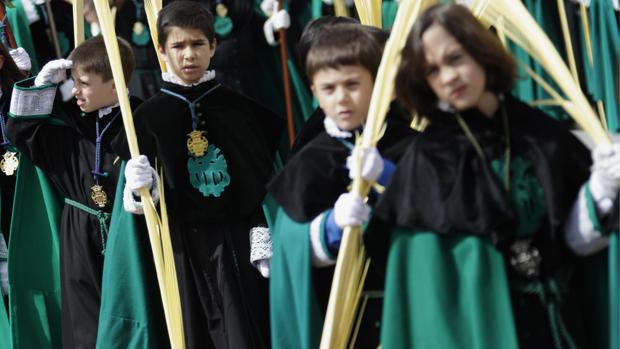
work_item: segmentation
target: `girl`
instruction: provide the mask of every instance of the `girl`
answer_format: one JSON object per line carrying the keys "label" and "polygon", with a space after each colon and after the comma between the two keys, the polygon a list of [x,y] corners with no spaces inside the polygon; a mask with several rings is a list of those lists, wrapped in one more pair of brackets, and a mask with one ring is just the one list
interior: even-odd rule
{"label": "girl", "polygon": [[[563,125],[509,95],[515,81],[515,62],[491,31],[486,30],[466,8],[458,5],[438,5],[430,8],[419,18],[410,35],[396,84],[397,96],[408,108],[429,117],[431,125],[411,146],[400,162],[389,186],[377,205],[367,236],[371,242],[380,241],[377,226],[394,225],[389,246],[381,345],[386,348],[410,347],[427,348],[517,348],[588,347],[577,296],[580,291],[571,270],[577,260],[572,253],[591,254],[605,247],[605,218],[618,209],[618,180],[620,176],[620,146],[598,147],[593,153],[594,163],[591,174],[589,152]],[[375,257],[383,250],[380,244],[368,243],[368,248]]]}

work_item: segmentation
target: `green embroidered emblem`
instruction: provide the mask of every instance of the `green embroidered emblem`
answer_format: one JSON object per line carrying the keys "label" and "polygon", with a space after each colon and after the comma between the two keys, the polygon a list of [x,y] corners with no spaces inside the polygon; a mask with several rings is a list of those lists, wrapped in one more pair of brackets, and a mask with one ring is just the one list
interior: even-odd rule
{"label": "green embroidered emblem", "polygon": [[233,24],[232,20],[228,17],[216,16],[214,23],[215,31],[219,36],[225,36],[229,34],[232,30],[233,28]]}
{"label": "green embroidered emblem", "polygon": [[[511,205],[515,211],[519,224],[515,232],[517,236],[527,236],[535,233],[538,229],[545,214],[545,206],[544,191],[537,177],[534,176],[532,164],[521,157],[514,157],[511,162],[510,171],[510,201]],[[492,161],[491,166],[493,171],[501,181],[503,177],[504,165],[504,157]]]}
{"label": "green embroidered emblem", "polygon": [[149,43],[151,39],[150,34],[148,27],[144,26],[144,24],[140,22],[135,22],[133,28],[131,38],[132,38],[132,42],[137,46],[144,46]]}
{"label": "green embroidered emblem", "polygon": [[206,197],[212,196],[219,197],[230,183],[230,177],[227,170],[227,162],[219,148],[213,145],[209,145],[206,154],[201,157],[189,157],[187,165],[191,183],[193,187],[197,189]]}

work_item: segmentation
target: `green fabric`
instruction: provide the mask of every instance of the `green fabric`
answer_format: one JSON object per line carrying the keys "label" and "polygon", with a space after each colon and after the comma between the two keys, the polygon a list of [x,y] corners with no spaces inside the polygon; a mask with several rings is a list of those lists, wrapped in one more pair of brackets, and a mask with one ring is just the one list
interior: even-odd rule
{"label": "green fabric", "polygon": [[608,267],[609,283],[609,306],[604,308],[605,310],[610,309],[609,314],[609,344],[608,348],[614,349],[620,347],[620,341],[619,337],[620,329],[620,300],[618,275],[620,272],[620,258],[619,256],[620,244],[618,240],[618,232],[615,232],[608,237],[610,242],[609,247]]}
{"label": "green fabric", "polygon": [[593,55],[593,62],[591,66],[586,50],[586,46],[580,20],[580,26],[583,68],[586,80],[586,84],[588,91],[596,101],[603,100],[609,129],[617,133],[620,129],[620,118],[618,106],[618,76],[619,72],[618,65],[620,58],[619,31],[611,0],[592,0],[588,13]]}
{"label": "green fabric", "polygon": [[[524,4],[543,31],[549,38],[559,53],[562,58],[566,57],[563,39],[561,29],[559,22],[558,10],[555,1],[523,0]],[[520,65],[517,70],[518,78],[513,93],[518,98],[525,101],[531,101],[552,98],[540,85],[533,81]],[[561,91],[548,74],[543,69],[540,64],[531,59],[525,51],[510,41],[509,49],[518,60],[524,63],[553,87],[553,89],[562,95]],[[551,106],[544,106],[539,108],[554,118],[567,121],[568,117],[561,107]]]}
{"label": "green fabric", "polygon": [[391,29],[394,23],[394,22],[398,8],[398,2],[395,0],[387,0],[382,2],[382,29]]}
{"label": "green fabric", "polygon": [[397,229],[393,233],[389,254],[385,290],[381,342],[382,348],[436,348],[440,349],[461,348],[475,349],[480,348],[518,348],[517,340],[503,256],[488,240],[473,236],[443,236],[430,232],[419,232]]}
{"label": "green fabric", "polygon": [[17,46],[22,47],[29,54],[31,61],[31,71],[32,75],[36,75],[39,70],[39,65],[37,59],[37,55],[29,25],[23,6],[20,0],[13,0],[14,7],[7,7],[6,12]]}
{"label": "green fabric", "polygon": [[10,284],[9,295],[10,321],[14,348],[62,348],[61,330],[60,247],[58,230],[61,202],[51,185],[41,171],[33,166],[26,157],[21,156],[17,179],[9,245],[9,274]]}
{"label": "green fabric", "polygon": [[280,207],[278,211],[275,226],[272,230],[273,250],[270,283],[270,310],[272,345],[273,349],[288,349],[292,348],[303,349],[313,349],[318,348],[322,329],[323,320],[315,294],[312,274],[311,249],[309,234],[310,223],[302,224],[294,221]]}
{"label": "green fabric", "polygon": [[[107,243],[107,248],[102,279],[101,303],[97,343],[97,348],[108,349],[128,349],[167,348],[168,344],[165,323],[162,317],[161,302],[154,270],[151,251],[146,231],[137,228],[137,220],[144,220],[143,216],[133,215],[124,211],[122,203],[122,193],[124,185],[124,177],[120,177],[117,187]],[[124,162],[119,173],[124,173]]]}

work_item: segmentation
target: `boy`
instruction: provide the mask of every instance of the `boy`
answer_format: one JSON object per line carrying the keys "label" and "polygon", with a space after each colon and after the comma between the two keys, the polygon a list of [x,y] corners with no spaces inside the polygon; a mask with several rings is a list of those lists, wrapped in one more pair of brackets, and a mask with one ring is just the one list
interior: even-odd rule
{"label": "boy", "polygon": [[[254,233],[253,237],[261,236],[270,244],[264,217],[261,207],[265,185],[271,173],[273,157],[281,132],[281,123],[273,115],[250,100],[218,84],[212,71],[207,71],[216,46],[212,15],[202,3],[175,0],[160,11],[157,24],[160,52],[170,71],[162,75],[164,82],[161,91],[142,105],[136,112],[135,122],[141,156],[128,161],[125,173],[127,182],[125,187],[124,204],[127,211],[141,214],[141,204],[137,199],[137,189],[154,187],[151,164],[157,164],[163,169],[171,235],[180,291],[187,348],[269,348],[267,283],[248,261],[249,246],[248,233]],[[264,263],[258,261],[265,257],[255,250],[251,259],[259,266]]]}
{"label": "boy", "polygon": [[[332,26],[316,38],[308,54],[306,66],[307,74],[311,81],[311,88],[325,114],[324,130],[292,157],[282,172],[270,184],[269,190],[280,206],[273,231],[274,247],[270,285],[272,340],[275,348],[318,348],[333,272],[333,268],[326,268],[334,265],[343,228],[349,225],[360,225],[368,219],[369,208],[357,194],[346,193],[353,174],[346,169],[357,167],[353,158],[349,156],[354,144],[354,134],[362,128],[367,116],[374,80],[381,58],[381,44],[360,25],[343,24]],[[406,120],[398,115],[390,115],[387,120],[387,128],[377,147],[387,159],[383,160],[376,147],[366,151],[362,175],[365,179],[385,184],[402,150],[415,134]],[[361,332],[369,338],[356,341],[358,345],[376,348],[378,344],[378,330],[366,326]],[[375,303],[374,309],[380,314],[380,304]],[[377,313],[373,318],[380,319]]]}
{"label": "boy", "polygon": [[[20,86],[32,80],[26,80],[15,85],[7,127],[10,140],[16,147],[46,174],[64,200],[60,225],[62,316],[63,348],[93,348],[96,342],[100,300],[102,270],[109,217],[119,172],[116,162],[117,155],[111,148],[112,141],[122,132],[122,120],[109,62],[102,37],[98,36],[85,41],[71,53],[68,60],[61,59],[47,63],[34,80],[34,87],[28,88]],[[66,69],[70,69],[75,84],[72,92],[76,104],[54,105],[57,84],[66,80]],[[134,58],[130,46],[120,38],[119,43],[125,78],[130,79],[134,66]],[[51,115],[58,118],[52,121]]]}

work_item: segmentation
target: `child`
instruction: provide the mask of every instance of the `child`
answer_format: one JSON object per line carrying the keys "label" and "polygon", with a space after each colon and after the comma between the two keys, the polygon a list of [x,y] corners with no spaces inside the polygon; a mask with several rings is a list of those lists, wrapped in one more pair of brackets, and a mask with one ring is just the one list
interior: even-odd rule
{"label": "child", "polygon": [[[355,161],[347,160],[355,141],[355,133],[361,131],[367,116],[375,76],[381,59],[382,45],[366,30],[358,24],[342,24],[332,26],[316,38],[308,54],[306,67],[312,90],[325,114],[324,130],[292,157],[283,170],[270,184],[269,190],[280,206],[273,233],[274,245],[270,291],[272,341],[275,348],[318,348],[322,327],[322,318],[326,308],[333,271],[335,262],[343,227],[362,224],[368,219],[369,208],[356,193],[347,193],[351,175],[346,167],[356,168]],[[362,175],[365,179],[385,184],[393,167],[406,143],[410,142],[415,133],[400,115],[393,113],[387,118],[386,132],[377,147],[366,151],[366,160]],[[373,320],[360,331],[366,338],[357,342],[357,346],[376,348],[378,343],[378,332]],[[387,158],[382,159],[379,151]]]}
{"label": "child", "polygon": [[[47,63],[34,80],[34,87],[28,88],[21,86],[31,79],[16,84],[11,104],[10,119],[7,126],[9,138],[15,146],[47,175],[65,201],[60,224],[62,316],[63,348],[93,348],[96,342],[101,286],[101,279],[108,220],[113,204],[113,195],[119,174],[115,160],[117,156],[111,147],[112,140],[119,135],[122,128],[122,120],[109,62],[102,37],[98,36],[85,41],[71,53],[68,60],[61,59]],[[56,85],[66,79],[65,71],[70,68],[75,85],[72,92],[75,97],[75,105],[53,106]],[[126,42],[119,38],[119,44],[125,78],[129,80],[134,66],[133,53]],[[54,115],[61,124],[50,121],[50,115]]]}
{"label": "child", "polygon": [[[590,174],[590,153],[563,125],[510,95],[516,76],[516,63],[495,35],[484,27],[465,7],[457,5],[436,5],[426,10],[418,19],[409,37],[396,85],[397,96],[409,108],[429,117],[431,124],[403,156],[390,184],[376,205],[373,217],[396,227],[391,234],[388,260],[381,345],[386,348],[413,347],[436,348],[540,348],[591,347],[580,310],[583,301],[576,297],[585,285],[575,277],[577,261],[571,253],[591,254],[605,247],[607,242],[602,229],[592,222],[618,211],[618,181],[620,177],[620,147],[616,145],[593,151],[594,165]],[[372,221],[367,234],[375,233]],[[377,234],[385,240],[386,230]]]}
{"label": "child", "polygon": [[[216,47],[212,15],[202,3],[175,0],[160,11],[157,24],[160,52],[170,72],[163,74],[164,83],[161,91],[142,105],[136,112],[135,121],[140,151],[146,155],[127,161],[124,203],[127,211],[141,213],[141,203],[136,200],[138,189],[154,187],[151,164],[158,164],[163,170],[171,235],[180,291],[187,348],[269,348],[267,283],[248,261],[250,249],[248,235],[252,231],[254,237],[261,236],[270,244],[261,205],[265,192],[265,185],[271,173],[275,147],[281,134],[281,122],[254,102],[222,86],[214,80],[214,73],[207,70]],[[262,268],[261,256],[254,253],[251,260]]]}

